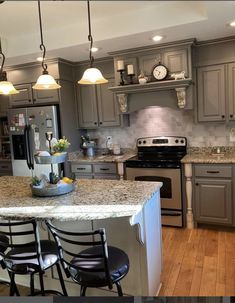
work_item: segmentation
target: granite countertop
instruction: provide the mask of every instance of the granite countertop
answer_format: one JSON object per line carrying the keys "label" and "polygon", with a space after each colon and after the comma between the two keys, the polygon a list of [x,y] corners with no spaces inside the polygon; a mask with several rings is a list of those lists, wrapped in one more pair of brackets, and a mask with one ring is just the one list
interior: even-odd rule
{"label": "granite countertop", "polygon": [[[235,147],[233,146],[215,146],[213,147],[190,147],[188,150],[188,154],[184,157],[182,158],[181,162],[186,164],[189,163],[200,163],[204,164],[211,163],[235,163]],[[217,152],[218,150],[219,148],[219,153]]]}
{"label": "granite countertop", "polygon": [[101,153],[96,154],[94,157],[88,157],[83,155],[80,151],[68,153],[68,161],[71,162],[87,162],[91,163],[102,162],[111,162],[122,163],[129,159],[129,158],[134,157],[137,153],[136,151],[132,150],[126,150],[120,155],[108,155],[110,154],[104,155]]}
{"label": "granite countertop", "polygon": [[27,177],[0,177],[0,217],[13,219],[32,218],[41,219],[76,220],[86,220],[110,218],[117,217],[132,216],[138,213],[146,202],[160,189],[163,183],[157,182],[119,181],[107,180],[80,180],[76,181],[76,188],[74,192],[61,196],[44,198],[40,197],[32,197],[30,186],[31,178]]}
{"label": "granite countertop", "polygon": [[190,154],[187,154],[181,161],[181,163],[187,164],[188,163],[216,163],[235,163],[235,153],[229,153],[221,154],[215,155],[217,154],[211,155],[213,154],[199,153],[194,153]]}

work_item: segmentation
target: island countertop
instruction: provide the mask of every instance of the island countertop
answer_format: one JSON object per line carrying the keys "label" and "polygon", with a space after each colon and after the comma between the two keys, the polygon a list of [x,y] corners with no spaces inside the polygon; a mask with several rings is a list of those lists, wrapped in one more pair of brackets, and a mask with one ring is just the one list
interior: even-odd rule
{"label": "island countertop", "polygon": [[18,219],[18,218],[55,219],[66,221],[67,220],[88,220],[110,218],[117,217],[132,216],[138,213],[144,205],[162,186],[161,182],[118,181],[108,180],[80,180],[76,181],[76,189],[71,193],[65,195],[54,197],[32,197],[30,186],[31,178],[27,177],[0,177],[0,216],[3,218]]}

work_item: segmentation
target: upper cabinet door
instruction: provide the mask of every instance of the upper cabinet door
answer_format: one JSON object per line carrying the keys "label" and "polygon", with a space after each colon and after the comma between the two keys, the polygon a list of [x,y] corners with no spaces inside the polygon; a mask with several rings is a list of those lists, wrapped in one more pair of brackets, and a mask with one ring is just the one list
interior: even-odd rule
{"label": "upper cabinet door", "polygon": [[96,90],[95,85],[79,85],[78,88],[78,109],[79,127],[84,128],[94,128],[98,127],[98,114],[97,109],[96,94]]}
{"label": "upper cabinet door", "polygon": [[232,64],[228,64],[228,89],[229,107],[229,120],[235,120],[235,63],[230,63]]}
{"label": "upper cabinet door", "polygon": [[114,126],[119,126],[120,124],[120,117],[116,100],[116,95],[107,88],[110,87],[114,86],[114,79],[108,79],[109,81],[108,83],[100,85],[97,88],[98,105],[99,121],[99,126],[101,127]]}
{"label": "upper cabinet door", "polygon": [[19,92],[18,94],[12,95],[9,96],[10,103],[10,107],[19,107],[26,106],[34,104],[33,103],[32,91],[31,84],[23,84],[21,85],[15,85],[15,87]]}
{"label": "upper cabinet door", "polygon": [[163,58],[163,62],[164,64],[168,69],[170,74],[173,73],[178,73],[184,71],[185,73],[185,77],[189,77],[188,70],[188,64],[187,57],[188,59],[187,49],[181,49],[177,50],[164,52]]}
{"label": "upper cabinet door", "polygon": [[226,100],[225,91],[225,65],[216,65],[214,66],[210,66],[206,67],[198,68],[197,73],[197,86],[198,108],[198,122],[217,121],[225,121],[225,98]]}
{"label": "upper cabinet door", "polygon": [[52,104],[60,102],[59,101],[59,89],[47,90],[37,90],[33,89],[33,100],[35,105],[40,104],[45,104],[52,103]]}

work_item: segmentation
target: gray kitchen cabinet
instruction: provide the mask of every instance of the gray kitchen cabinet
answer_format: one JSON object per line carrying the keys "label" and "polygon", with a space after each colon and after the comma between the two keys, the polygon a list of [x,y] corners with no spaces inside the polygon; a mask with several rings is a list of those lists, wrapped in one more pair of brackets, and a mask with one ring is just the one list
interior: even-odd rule
{"label": "gray kitchen cabinet", "polygon": [[178,73],[184,71],[185,73],[185,77],[187,77],[189,76],[188,69],[188,53],[187,48],[182,48],[184,49],[180,49],[169,51],[164,52],[163,57],[163,63],[168,69],[170,74],[173,73]]}
{"label": "gray kitchen cabinet", "polygon": [[94,86],[90,85],[79,85],[78,90],[78,108],[79,128],[93,128],[102,127],[119,126],[121,125],[121,121],[118,109],[115,95],[107,88],[115,83],[113,78],[108,78],[109,82],[106,84],[98,85]]}
{"label": "gray kitchen cabinet", "polygon": [[226,121],[226,109],[225,111],[226,103],[225,74],[225,65],[212,65],[214,66],[209,66],[198,68],[197,73],[197,84],[198,106],[198,122],[221,121]]}
{"label": "gray kitchen cabinet", "polygon": [[109,179],[116,180],[121,178],[118,174],[117,166],[116,163],[98,162],[91,162],[87,163],[81,162],[77,162],[75,163],[71,163],[71,169],[72,173],[75,173],[75,176],[79,179]]}
{"label": "gray kitchen cabinet", "polygon": [[234,119],[235,121],[235,63],[231,63],[229,64],[228,65],[228,90],[229,108],[229,120],[233,121]]}
{"label": "gray kitchen cabinet", "polygon": [[19,92],[19,94],[11,95],[9,96],[10,104],[11,107],[17,107],[34,105],[51,104],[58,103],[59,101],[59,91],[57,90],[35,90],[32,88],[33,84],[21,84],[19,85],[15,85],[15,87]]}
{"label": "gray kitchen cabinet", "polygon": [[12,170],[12,165],[11,161],[7,162],[9,161],[1,161],[0,159],[0,176],[11,176],[13,175]]}
{"label": "gray kitchen cabinet", "polygon": [[200,165],[194,165],[194,205],[195,221],[198,223],[207,223],[228,225],[232,225],[233,221],[233,213],[232,176],[232,167],[228,165],[218,165],[214,164],[210,165]]}

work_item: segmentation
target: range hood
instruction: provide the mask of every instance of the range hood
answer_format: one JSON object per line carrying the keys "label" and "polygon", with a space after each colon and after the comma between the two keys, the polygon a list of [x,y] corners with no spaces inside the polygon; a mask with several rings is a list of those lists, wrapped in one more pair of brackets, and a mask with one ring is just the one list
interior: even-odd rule
{"label": "range hood", "polygon": [[174,80],[169,80],[158,82],[151,82],[144,84],[137,84],[118,86],[108,88],[115,93],[119,104],[121,113],[126,113],[128,110],[128,95],[130,94],[145,93],[150,92],[165,91],[174,90],[176,94],[178,107],[181,109],[185,108],[187,103],[187,89],[192,83],[192,79],[186,78],[188,79]]}

